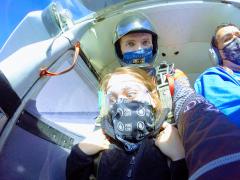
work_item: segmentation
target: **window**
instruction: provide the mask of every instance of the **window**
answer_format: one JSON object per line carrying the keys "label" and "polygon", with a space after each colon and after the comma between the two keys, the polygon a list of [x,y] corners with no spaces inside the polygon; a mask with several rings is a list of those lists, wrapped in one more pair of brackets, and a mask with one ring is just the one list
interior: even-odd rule
{"label": "window", "polygon": [[[48,124],[62,127],[67,129],[79,135],[83,135],[84,136],[93,130],[94,126],[95,120],[98,114],[98,106],[97,87],[98,83],[85,64],[80,60],[76,68],[65,74],[51,78],[37,96],[36,101],[36,107],[41,116],[46,120]],[[71,64],[69,62],[65,62],[58,71],[65,68]]]}

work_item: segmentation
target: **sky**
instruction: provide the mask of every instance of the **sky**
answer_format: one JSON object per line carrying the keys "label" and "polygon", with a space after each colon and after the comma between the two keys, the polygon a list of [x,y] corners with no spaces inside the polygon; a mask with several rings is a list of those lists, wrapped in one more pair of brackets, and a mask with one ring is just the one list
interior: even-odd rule
{"label": "sky", "polygon": [[[11,33],[19,23],[27,14],[28,12],[33,11],[42,10],[46,8],[52,1],[57,1],[55,0],[3,0],[2,2],[1,0],[0,15],[0,48],[3,48],[2,47],[8,38]],[[77,19],[87,14],[92,12],[87,9],[80,4],[78,0],[58,0],[62,5],[65,8],[69,9],[72,13],[74,19]]]}
{"label": "sky", "polygon": [[37,10],[41,10],[48,6],[51,2],[51,0],[3,0],[2,2],[1,0],[0,15],[0,48],[1,48],[11,33],[18,24],[25,16],[28,12]]}

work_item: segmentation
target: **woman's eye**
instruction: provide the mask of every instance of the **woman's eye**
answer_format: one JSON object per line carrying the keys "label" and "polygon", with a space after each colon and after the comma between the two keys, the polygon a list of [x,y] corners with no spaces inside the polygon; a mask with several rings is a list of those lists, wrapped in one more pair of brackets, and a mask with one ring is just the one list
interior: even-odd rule
{"label": "woman's eye", "polygon": [[127,46],[132,47],[136,44],[133,42],[129,42],[128,41]]}
{"label": "woman's eye", "polygon": [[127,96],[128,98],[132,98],[136,97],[137,93],[134,91],[130,92],[128,92]]}
{"label": "woman's eye", "polygon": [[147,41],[144,41],[141,43],[145,46],[149,46],[150,45],[150,41],[146,40]]}

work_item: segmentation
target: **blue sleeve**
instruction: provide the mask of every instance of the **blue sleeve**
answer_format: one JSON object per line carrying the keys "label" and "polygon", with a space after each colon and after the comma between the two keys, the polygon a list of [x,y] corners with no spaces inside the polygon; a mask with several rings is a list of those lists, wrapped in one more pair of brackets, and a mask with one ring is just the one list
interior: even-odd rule
{"label": "blue sleeve", "polygon": [[228,116],[230,120],[237,124],[239,127],[240,125],[240,92],[239,94],[240,89],[240,85],[238,81],[231,75],[221,68],[210,68],[201,75],[200,76],[196,81],[194,85],[195,91],[203,96],[213,104],[221,111],[226,115]]}

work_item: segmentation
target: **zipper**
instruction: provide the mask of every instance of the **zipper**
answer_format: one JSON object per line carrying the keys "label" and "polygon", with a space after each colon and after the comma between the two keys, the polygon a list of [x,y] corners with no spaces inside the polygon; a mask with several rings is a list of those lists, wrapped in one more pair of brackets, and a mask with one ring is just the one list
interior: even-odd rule
{"label": "zipper", "polygon": [[133,176],[133,171],[135,163],[135,155],[133,155],[130,161],[129,165],[129,169],[127,175],[128,180],[129,180],[133,179],[132,174]]}

